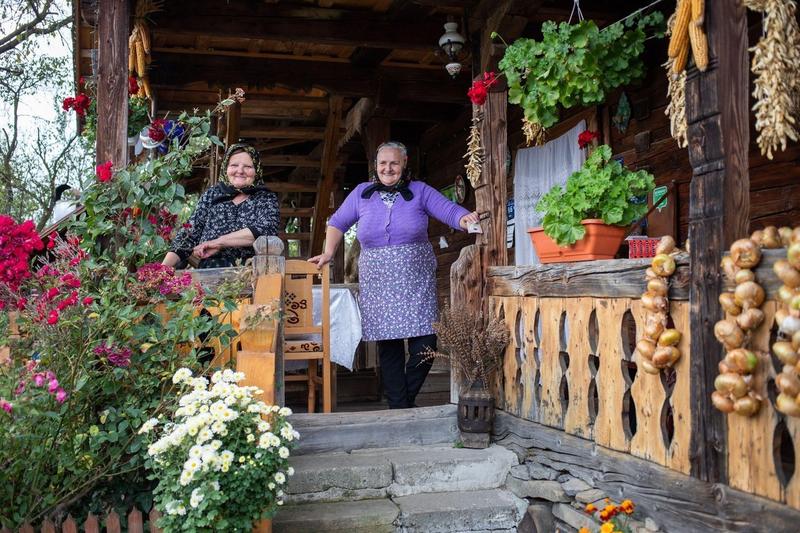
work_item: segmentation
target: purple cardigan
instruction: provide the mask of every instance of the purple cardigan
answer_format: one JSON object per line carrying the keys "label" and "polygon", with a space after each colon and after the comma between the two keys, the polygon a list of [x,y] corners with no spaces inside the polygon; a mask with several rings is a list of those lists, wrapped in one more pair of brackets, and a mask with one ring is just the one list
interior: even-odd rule
{"label": "purple cardigan", "polygon": [[450,201],[434,188],[420,181],[411,181],[409,187],[415,196],[409,201],[405,201],[399,194],[390,210],[383,202],[380,193],[376,192],[368,199],[361,198],[362,192],[370,183],[361,183],[349,194],[343,203],[330,219],[328,224],[335,227],[344,233],[358,221],[357,236],[363,248],[372,248],[393,245],[428,242],[428,217],[432,217],[453,228],[461,230],[459,220],[470,211]]}

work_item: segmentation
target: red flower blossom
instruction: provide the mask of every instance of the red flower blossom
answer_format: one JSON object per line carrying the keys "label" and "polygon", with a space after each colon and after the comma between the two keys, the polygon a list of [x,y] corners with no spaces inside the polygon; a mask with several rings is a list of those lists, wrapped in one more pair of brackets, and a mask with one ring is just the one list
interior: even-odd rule
{"label": "red flower blossom", "polygon": [[135,76],[129,76],[128,81],[128,87],[129,95],[134,95],[138,94],[139,90],[139,86],[137,80]]}
{"label": "red flower blossom", "polygon": [[31,276],[28,264],[29,257],[35,251],[42,250],[44,245],[31,220],[18,224],[10,217],[0,214],[0,283],[4,283],[13,293],[18,290],[20,283]]}
{"label": "red flower blossom", "polygon": [[496,83],[497,83],[498,79],[497,75],[493,72],[485,72],[482,79],[474,81],[471,87],[468,91],[467,94],[473,104],[478,105],[483,105],[488,97],[488,89]]}
{"label": "red flower blossom", "polygon": [[55,309],[50,311],[48,315],[47,322],[49,325],[54,325],[58,322],[59,318],[59,312]]}
{"label": "red flower blossom", "polygon": [[101,183],[105,183],[111,180],[113,176],[112,169],[113,161],[108,161],[104,163],[96,166],[96,174],[98,179]]}
{"label": "red flower blossom", "polygon": [[154,119],[148,129],[148,136],[151,140],[155,142],[159,142],[163,141],[166,137],[165,127],[166,119]]}
{"label": "red flower blossom", "polygon": [[93,299],[92,297],[88,297],[88,296],[83,298],[82,302],[84,306],[88,306],[92,304],[94,300]]}
{"label": "red flower blossom", "polygon": [[62,110],[67,111],[73,108],[75,103],[75,98],[71,97],[68,97],[63,100],[62,105]]}
{"label": "red flower blossom", "polygon": [[578,141],[579,146],[581,149],[585,148],[594,140],[599,138],[599,133],[588,130],[586,130],[579,134]]}
{"label": "red flower blossom", "polygon": [[74,104],[73,108],[78,115],[82,117],[85,116],[86,112],[90,106],[91,100],[86,94],[80,93],[75,97]]}

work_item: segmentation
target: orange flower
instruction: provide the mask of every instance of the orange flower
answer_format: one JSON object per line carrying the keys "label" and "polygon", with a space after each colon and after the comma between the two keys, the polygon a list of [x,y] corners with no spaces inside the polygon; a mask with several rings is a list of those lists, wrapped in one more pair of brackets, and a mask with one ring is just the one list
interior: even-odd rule
{"label": "orange flower", "polygon": [[579,529],[578,533],[590,533],[590,531],[587,527],[583,527]]}
{"label": "orange flower", "polygon": [[608,504],[604,509],[608,514],[612,516],[617,513],[617,507],[611,504]]}
{"label": "orange flower", "polygon": [[599,517],[602,522],[606,522],[612,517],[607,513],[608,512],[604,510],[600,512]]}
{"label": "orange flower", "polygon": [[615,525],[613,523],[607,522],[600,527],[600,533],[613,533],[615,529]]}
{"label": "orange flower", "polygon": [[585,512],[589,514],[592,514],[597,511],[597,509],[595,505],[591,503],[588,503],[585,508]]}
{"label": "orange flower", "polygon": [[624,512],[629,515],[633,513],[634,511],[635,506],[631,500],[627,499],[621,503],[620,508]]}

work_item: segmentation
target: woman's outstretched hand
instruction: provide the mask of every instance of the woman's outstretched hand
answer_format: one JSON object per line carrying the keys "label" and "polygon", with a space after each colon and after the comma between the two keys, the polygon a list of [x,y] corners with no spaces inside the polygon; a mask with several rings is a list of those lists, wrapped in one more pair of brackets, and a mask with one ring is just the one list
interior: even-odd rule
{"label": "woman's outstretched hand", "polygon": [[323,253],[308,259],[308,263],[309,262],[316,264],[318,269],[320,269],[326,264],[330,263],[332,256],[331,254]]}
{"label": "woman's outstretched hand", "polygon": [[479,223],[480,218],[477,212],[474,211],[465,215],[460,219],[459,224],[462,229],[466,230],[471,223]]}

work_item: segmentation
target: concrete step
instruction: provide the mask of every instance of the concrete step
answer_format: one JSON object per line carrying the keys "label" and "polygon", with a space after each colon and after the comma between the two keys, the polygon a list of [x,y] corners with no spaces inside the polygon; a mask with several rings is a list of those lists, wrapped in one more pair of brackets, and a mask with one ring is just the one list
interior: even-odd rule
{"label": "concrete step", "polygon": [[350,502],[307,503],[282,507],[273,520],[274,533],[334,532],[377,533],[385,532],[406,533],[459,533],[514,532],[527,507],[527,503],[509,492],[498,489],[409,495],[387,499],[375,499]]}
{"label": "concrete step", "polygon": [[409,409],[365,412],[297,414],[291,415],[289,420],[301,436],[298,447],[293,450],[293,455],[302,455],[335,452],[349,452],[355,449],[372,448],[384,448],[400,446],[442,444],[451,444],[458,439],[458,434],[455,405],[438,406]]}
{"label": "concrete step", "polygon": [[355,450],[350,453],[334,453],[296,456],[289,459],[296,473],[289,481],[287,492],[287,501],[292,502],[355,500],[391,496],[402,496],[421,493],[463,491],[497,488],[504,484],[507,474],[518,461],[514,453],[497,445],[483,450],[455,448],[450,445],[432,445],[396,448]]}

